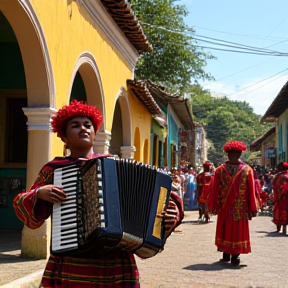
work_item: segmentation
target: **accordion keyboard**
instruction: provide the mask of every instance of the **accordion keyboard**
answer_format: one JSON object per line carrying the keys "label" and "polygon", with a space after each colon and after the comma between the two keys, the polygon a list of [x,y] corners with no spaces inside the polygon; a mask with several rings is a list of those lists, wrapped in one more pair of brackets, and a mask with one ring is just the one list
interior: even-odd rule
{"label": "accordion keyboard", "polygon": [[74,249],[78,247],[77,234],[77,200],[76,196],[77,178],[77,173],[79,169],[75,164],[71,166],[62,168],[58,168],[54,170],[54,185],[62,188],[65,192],[67,197],[64,203],[60,204],[54,204],[53,207],[52,232],[51,242],[52,244],[52,250],[57,251],[61,250]]}

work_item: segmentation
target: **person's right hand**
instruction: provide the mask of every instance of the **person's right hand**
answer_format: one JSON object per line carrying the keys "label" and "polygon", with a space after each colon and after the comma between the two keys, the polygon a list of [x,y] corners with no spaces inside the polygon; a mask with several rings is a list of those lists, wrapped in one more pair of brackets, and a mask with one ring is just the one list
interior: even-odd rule
{"label": "person's right hand", "polygon": [[39,188],[38,187],[37,193],[36,195],[37,199],[41,199],[55,204],[60,204],[65,201],[67,196],[66,195],[63,189],[53,185],[45,185]]}

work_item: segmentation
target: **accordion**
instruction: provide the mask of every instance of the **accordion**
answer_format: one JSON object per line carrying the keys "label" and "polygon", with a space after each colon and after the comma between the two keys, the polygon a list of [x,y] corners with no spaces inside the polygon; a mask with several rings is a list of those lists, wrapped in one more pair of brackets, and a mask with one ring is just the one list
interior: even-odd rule
{"label": "accordion", "polygon": [[162,250],[165,244],[165,232],[163,214],[169,201],[172,180],[170,176],[159,171],[155,167],[127,159],[115,159],[111,157],[102,157],[83,161],[54,170],[54,185],[62,187],[68,197],[63,204],[53,204],[51,240],[51,253],[55,255],[74,255],[86,253],[101,253],[115,249],[125,250],[133,253],[142,258],[152,257]]}

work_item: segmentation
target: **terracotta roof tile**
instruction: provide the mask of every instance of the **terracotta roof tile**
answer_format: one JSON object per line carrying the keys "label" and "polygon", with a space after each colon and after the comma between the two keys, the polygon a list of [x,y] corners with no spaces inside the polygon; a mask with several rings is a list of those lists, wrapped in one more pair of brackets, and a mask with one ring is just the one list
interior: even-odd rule
{"label": "terracotta roof tile", "polygon": [[164,87],[161,87],[149,80],[127,80],[127,85],[134,93],[141,102],[145,105],[152,115],[159,114],[160,109],[157,103],[161,103],[167,106],[169,103],[186,129],[193,129],[196,125],[194,121],[193,116],[190,110],[189,103],[189,99],[184,99],[179,95],[170,93],[166,91]]}
{"label": "terracotta roof tile", "polygon": [[153,115],[161,115],[162,113],[161,109],[156,102],[148,89],[145,81],[144,80],[140,81],[131,80],[127,80],[127,84],[128,88],[132,90],[136,97],[145,105],[149,112]]}
{"label": "terracotta roof tile", "polygon": [[130,42],[140,54],[146,52],[152,52],[152,47],[147,39],[141,26],[135,16],[131,8],[130,4],[123,0],[100,0],[103,5]]}
{"label": "terracotta roof tile", "polygon": [[192,112],[189,106],[189,99],[185,98],[178,94],[172,94],[166,91],[164,87],[159,86],[149,80],[147,80],[147,85],[151,93],[155,99],[158,104],[160,102],[166,105],[170,104],[173,109],[182,123],[186,129],[192,129],[194,128],[196,124],[193,117]]}

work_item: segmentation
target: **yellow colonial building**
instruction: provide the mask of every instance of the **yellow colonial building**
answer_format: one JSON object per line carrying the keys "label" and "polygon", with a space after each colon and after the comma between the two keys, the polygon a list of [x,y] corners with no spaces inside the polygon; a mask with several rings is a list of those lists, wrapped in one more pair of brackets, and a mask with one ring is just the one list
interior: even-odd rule
{"label": "yellow colonial building", "polygon": [[[99,108],[104,116],[104,122],[96,138],[94,150],[99,153],[112,153],[124,158],[133,158],[144,162],[149,160],[151,117],[149,110],[127,89],[126,80],[134,78],[134,69],[140,54],[152,50],[138,22],[126,1],[83,0],[0,0],[0,161],[0,227],[13,226],[22,228],[22,224],[15,216],[12,205],[13,197],[23,189],[27,189],[33,184],[41,167],[56,156],[63,155],[63,144],[50,130],[51,116],[61,107],[74,99],[82,100]],[[45,225],[34,231],[24,227],[22,234],[22,256],[45,258],[49,252],[49,238],[50,224],[48,220]]]}

